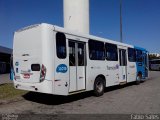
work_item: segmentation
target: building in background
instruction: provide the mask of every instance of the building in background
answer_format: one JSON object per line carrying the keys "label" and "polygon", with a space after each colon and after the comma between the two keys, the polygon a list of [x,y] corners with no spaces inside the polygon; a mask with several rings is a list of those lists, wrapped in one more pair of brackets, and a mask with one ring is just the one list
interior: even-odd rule
{"label": "building in background", "polygon": [[12,53],[12,49],[1,46],[0,47],[0,74],[2,74],[10,72],[10,58]]}

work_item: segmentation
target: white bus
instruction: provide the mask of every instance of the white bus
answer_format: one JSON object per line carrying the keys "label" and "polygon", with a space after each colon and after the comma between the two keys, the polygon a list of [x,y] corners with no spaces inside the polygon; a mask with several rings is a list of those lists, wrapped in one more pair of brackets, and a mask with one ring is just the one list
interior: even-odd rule
{"label": "white bus", "polygon": [[145,69],[144,66],[148,66],[148,54],[146,50],[131,45],[125,44],[118,42],[89,35],[82,34],[73,32],[60,27],[43,23],[41,24],[33,25],[19,30],[15,32],[14,36],[13,55],[14,81],[14,85],[16,89],[25,90],[58,95],[69,95],[87,91],[94,90],[95,95],[99,96],[103,95],[105,87],[128,83],[130,82],[137,81],[138,84],[141,79],[145,80],[148,76],[148,69]]}
{"label": "white bus", "polygon": [[160,70],[160,59],[153,59],[155,60],[151,60],[149,61],[150,65],[150,69],[153,70]]}

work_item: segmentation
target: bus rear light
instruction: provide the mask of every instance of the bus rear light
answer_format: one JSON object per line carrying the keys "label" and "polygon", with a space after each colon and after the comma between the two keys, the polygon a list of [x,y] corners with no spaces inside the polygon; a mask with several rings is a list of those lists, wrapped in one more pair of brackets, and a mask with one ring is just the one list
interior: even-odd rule
{"label": "bus rear light", "polygon": [[40,76],[40,82],[44,81],[46,74],[46,67],[42,64]]}

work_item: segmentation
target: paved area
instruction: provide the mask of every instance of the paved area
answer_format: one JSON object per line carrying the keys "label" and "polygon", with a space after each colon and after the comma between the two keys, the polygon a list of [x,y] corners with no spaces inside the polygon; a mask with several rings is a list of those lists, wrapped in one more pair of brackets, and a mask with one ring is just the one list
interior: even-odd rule
{"label": "paved area", "polygon": [[0,113],[4,113],[27,114],[59,114],[123,114],[138,113],[138,114],[142,113],[146,114],[150,113],[151,114],[155,114],[160,113],[160,72],[156,71],[150,73],[151,77],[150,79],[144,82],[139,85],[130,84],[126,86],[123,86],[107,88],[105,93],[103,96],[99,97],[95,97],[89,92],[75,95],[66,97],[60,96],[49,95],[37,93],[30,92],[24,96],[24,100],[17,102],[12,103],[5,105],[0,105]]}
{"label": "paved area", "polygon": [[0,84],[8,83],[12,83],[12,81],[10,79],[10,75],[8,74],[0,74]]}

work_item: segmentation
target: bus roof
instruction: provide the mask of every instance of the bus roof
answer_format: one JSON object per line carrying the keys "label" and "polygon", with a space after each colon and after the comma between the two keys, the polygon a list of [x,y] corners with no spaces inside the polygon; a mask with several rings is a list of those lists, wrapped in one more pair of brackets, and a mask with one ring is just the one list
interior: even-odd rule
{"label": "bus roof", "polygon": [[134,47],[134,48],[139,50],[146,51],[148,51],[146,49],[141,47],[135,46]]}
{"label": "bus roof", "polygon": [[108,39],[95,36],[87,34],[85,34],[78,32],[69,30],[62,27],[56,26],[57,25],[53,25],[46,23],[40,23],[42,24],[37,24],[25,27],[15,32],[19,32],[34,28],[35,27],[40,26],[40,25],[52,27],[54,30],[54,31],[61,32],[72,35],[75,35],[76,36],[85,38],[90,39],[102,41],[104,42],[105,41],[109,43],[117,44],[121,46],[124,46],[138,49],[143,51],[147,51],[146,49],[139,47],[131,45],[124,43],[123,43],[116,41]]}
{"label": "bus roof", "polygon": [[127,44],[112,40],[105,38],[103,38],[92,35],[82,33],[69,30],[65,29],[65,28],[54,25],[55,31],[61,32],[73,35],[77,35],[76,36],[85,38],[90,39],[102,41],[104,42],[105,41],[109,43],[117,44],[123,46],[125,46],[133,48],[135,46]]}

